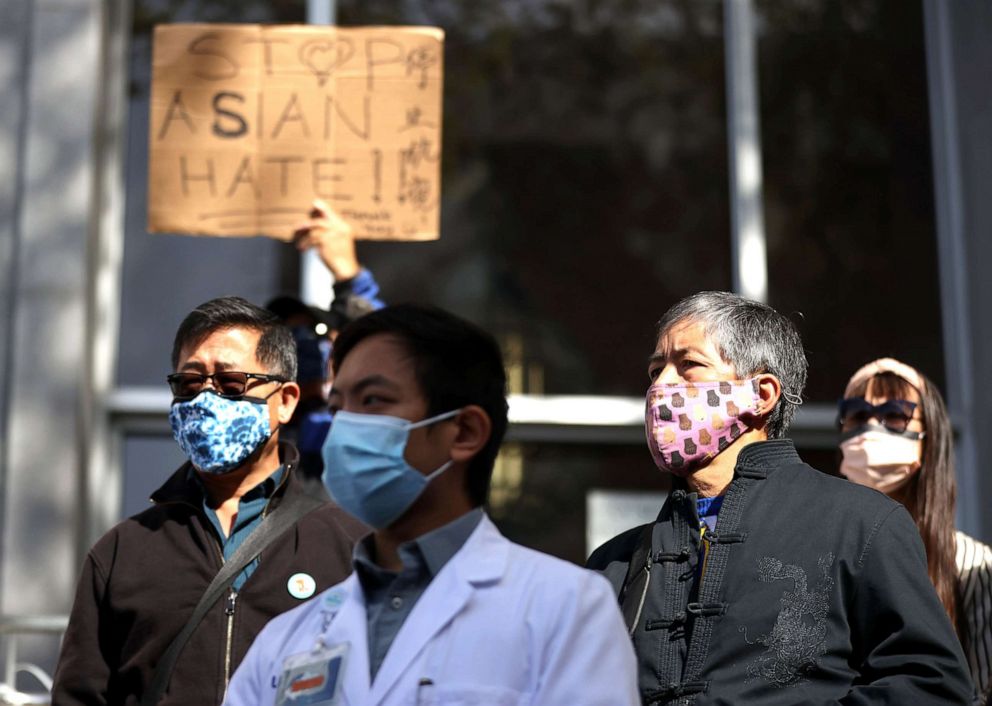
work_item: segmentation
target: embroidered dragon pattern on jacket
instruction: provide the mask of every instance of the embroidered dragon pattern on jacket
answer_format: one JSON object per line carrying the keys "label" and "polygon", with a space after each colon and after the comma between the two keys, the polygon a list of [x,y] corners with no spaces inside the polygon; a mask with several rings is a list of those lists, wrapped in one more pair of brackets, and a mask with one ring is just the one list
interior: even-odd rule
{"label": "embroidered dragon pattern on jacket", "polygon": [[816,668],[818,659],[826,652],[827,623],[826,618],[829,606],[829,597],[834,585],[830,572],[835,556],[829,553],[818,561],[821,577],[815,588],[809,589],[806,573],[801,567],[784,563],[772,557],[764,557],[758,561],[758,577],[761,582],[792,580],[794,589],[784,591],[781,600],[781,610],[770,633],[759,637],[756,642],[768,648],[747,666],[748,680],[763,678],[776,687],[792,686],[805,681]]}

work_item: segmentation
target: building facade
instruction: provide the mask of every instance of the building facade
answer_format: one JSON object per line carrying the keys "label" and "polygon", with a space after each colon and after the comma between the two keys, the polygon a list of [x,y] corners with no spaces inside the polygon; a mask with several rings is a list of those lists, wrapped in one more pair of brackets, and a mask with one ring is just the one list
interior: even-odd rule
{"label": "building facade", "polygon": [[[434,24],[447,30],[442,239],[435,243],[362,243],[359,256],[375,273],[388,301],[421,301],[445,306],[493,330],[503,344],[512,383],[511,430],[495,479],[491,513],[511,537],[578,562],[584,558],[591,526],[625,521],[606,516],[649,493],[648,512],[666,488],[644,448],[642,422],[645,366],[658,316],[680,297],[702,289],[737,289],[794,316],[810,351],[810,385],[793,434],[805,457],[826,472],[837,466],[834,408],[848,375],[866,360],[890,354],[912,362],[940,383],[957,429],[960,528],[992,541],[992,520],[980,500],[992,492],[992,409],[981,403],[992,361],[992,280],[983,272],[992,257],[992,95],[985,84],[992,65],[992,5],[976,0],[867,1],[552,2],[478,3],[341,0],[335,11],[341,24]],[[84,550],[111,524],[143,507],[149,493],[182,461],[167,426],[170,339],[183,314],[209,297],[235,293],[260,303],[280,293],[313,288],[291,247],[264,239],[228,240],[147,234],[145,227],[150,29],[160,21],[306,22],[304,1],[8,0],[0,5],[0,150],[5,168],[0,197],[0,613],[66,613]]]}

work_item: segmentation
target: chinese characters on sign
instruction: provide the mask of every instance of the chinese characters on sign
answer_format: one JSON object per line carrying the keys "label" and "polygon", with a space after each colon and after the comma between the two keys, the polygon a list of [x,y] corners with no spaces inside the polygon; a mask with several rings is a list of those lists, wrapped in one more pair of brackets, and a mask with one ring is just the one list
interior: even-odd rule
{"label": "chinese characters on sign", "polygon": [[358,239],[436,240],[439,229],[443,32],[425,27],[347,27],[174,24],[155,27],[150,132],[149,231],[226,236],[264,235],[290,240],[294,225],[304,220],[314,197],[326,200],[354,229]]}

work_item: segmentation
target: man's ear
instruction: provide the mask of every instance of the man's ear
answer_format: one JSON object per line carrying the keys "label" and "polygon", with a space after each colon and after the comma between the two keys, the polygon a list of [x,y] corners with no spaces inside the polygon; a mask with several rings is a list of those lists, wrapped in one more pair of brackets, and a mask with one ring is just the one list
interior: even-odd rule
{"label": "man's ear", "polygon": [[301,391],[299,385],[295,382],[286,382],[281,385],[279,390],[274,397],[277,401],[276,416],[280,424],[285,424],[289,422],[292,417],[301,396]]}
{"label": "man's ear", "polygon": [[469,405],[461,409],[453,421],[457,424],[457,431],[451,447],[451,459],[456,462],[467,463],[479,453],[490,439],[492,431],[492,423],[487,413],[479,405]]}
{"label": "man's ear", "polygon": [[782,394],[782,386],[780,381],[774,374],[768,373],[762,373],[754,376],[758,383],[758,387],[759,399],[757,405],[757,412],[760,417],[765,418],[773,411],[779,400]]}

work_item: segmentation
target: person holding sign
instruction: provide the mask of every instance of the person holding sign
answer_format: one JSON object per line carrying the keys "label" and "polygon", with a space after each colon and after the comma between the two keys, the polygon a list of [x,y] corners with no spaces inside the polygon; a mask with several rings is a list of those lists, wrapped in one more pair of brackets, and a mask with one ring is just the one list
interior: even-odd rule
{"label": "person holding sign", "polygon": [[388,307],[360,318],[342,331],[333,351],[334,381],[330,399],[335,420],[324,446],[326,486],[343,508],[375,529],[355,546],[352,575],[306,604],[273,620],[260,634],[231,681],[226,706],[267,706],[309,703],[377,705],[427,703],[633,706],[639,703],[633,650],[607,582],[592,572],[514,544],[501,535],[483,511],[493,466],[507,423],[506,378],[498,345],[490,335],[449,313],[406,304]]}
{"label": "person holding sign", "polygon": [[384,302],[379,298],[379,287],[371,272],[358,262],[354,240],[354,229],[323,200],[314,199],[309,219],[294,228],[294,242],[300,251],[313,250],[334,278],[333,295],[330,311],[309,306],[295,296],[279,296],[265,306],[291,328],[298,350],[298,380],[301,390],[300,401],[291,421],[285,428],[289,439],[294,441],[300,453],[300,475],[309,491],[321,495],[325,494],[320,479],[323,470],[320,450],[330,425],[330,416],[327,410],[327,397],[330,351],[339,330],[353,319],[384,306]]}
{"label": "person holding sign", "polygon": [[349,574],[352,543],[366,528],[336,506],[305,494],[297,477],[297,449],[280,440],[280,430],[293,414],[299,395],[296,374],[296,351],[291,333],[273,314],[233,296],[204,302],[186,317],[176,333],[172,356],[174,372],[167,378],[174,398],[169,416],[175,439],[189,459],[152,496],[153,507],[116,525],[95,544],[86,557],[54,679],[54,705],[204,705],[221,703],[229,680],[255,635],[270,618],[293,607]]}

